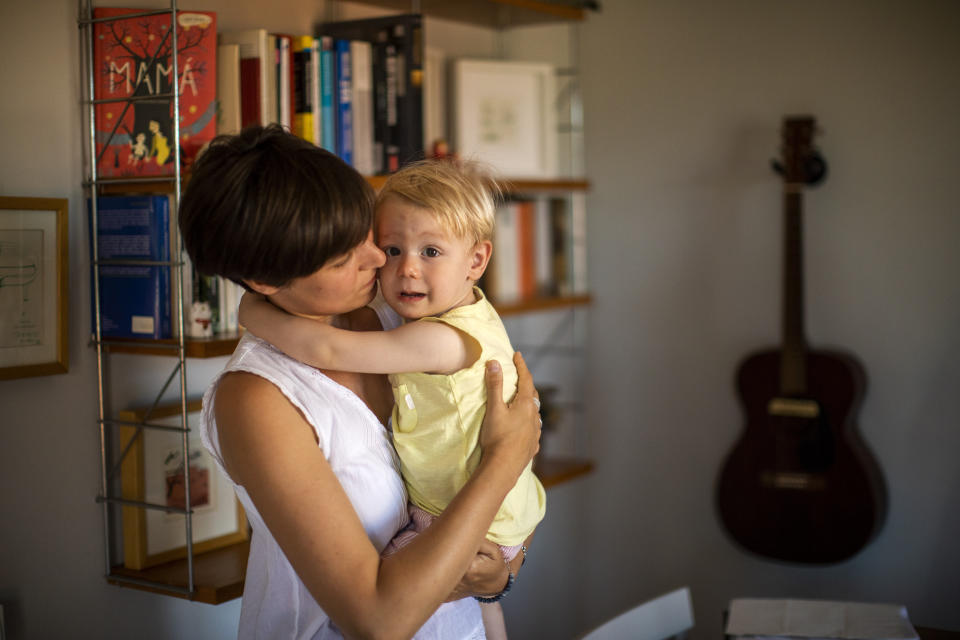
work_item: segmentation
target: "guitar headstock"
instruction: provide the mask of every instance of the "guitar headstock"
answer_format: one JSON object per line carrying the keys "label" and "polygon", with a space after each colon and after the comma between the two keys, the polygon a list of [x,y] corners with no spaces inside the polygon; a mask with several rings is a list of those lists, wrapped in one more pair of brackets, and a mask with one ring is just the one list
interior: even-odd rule
{"label": "guitar headstock", "polygon": [[826,164],[822,157],[813,145],[813,137],[816,131],[816,123],[814,118],[810,116],[793,116],[784,118],[782,130],[782,160],[773,162],[774,169],[783,176],[786,183],[813,185],[821,182],[826,173]]}

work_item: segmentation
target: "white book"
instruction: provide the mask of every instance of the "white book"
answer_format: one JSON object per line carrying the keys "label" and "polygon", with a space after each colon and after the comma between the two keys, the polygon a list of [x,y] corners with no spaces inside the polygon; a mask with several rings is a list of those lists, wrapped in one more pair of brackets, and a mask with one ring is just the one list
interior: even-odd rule
{"label": "white book", "polygon": [[509,202],[499,205],[495,213],[495,221],[494,242],[492,258],[492,280],[494,291],[489,293],[497,303],[507,303],[519,299],[520,293],[517,216],[514,203]]}
{"label": "white book", "polygon": [[275,37],[277,56],[276,68],[277,72],[277,117],[276,121],[288,130],[292,130],[292,107],[291,103],[292,89],[290,82],[291,76],[291,42],[289,36],[277,35]]}
{"label": "white book", "polygon": [[373,175],[375,171],[373,152],[373,129],[374,125],[372,59],[372,46],[370,42],[354,40],[350,43],[351,56],[352,102],[353,167],[363,175]]}
{"label": "white book", "polygon": [[586,195],[582,193],[573,193],[570,198],[571,211],[570,216],[571,271],[572,293],[577,294],[584,294],[588,292],[587,271],[587,238]]}
{"label": "white book", "polygon": [[228,134],[237,133],[242,129],[241,121],[240,58],[240,44],[219,44],[217,51],[217,99],[218,103],[217,120],[217,134]]}
{"label": "white book", "polygon": [[423,78],[423,120],[424,148],[429,155],[438,139],[450,142],[446,124],[446,101],[447,97],[446,78],[446,57],[443,51],[435,47],[425,46],[424,51]]}

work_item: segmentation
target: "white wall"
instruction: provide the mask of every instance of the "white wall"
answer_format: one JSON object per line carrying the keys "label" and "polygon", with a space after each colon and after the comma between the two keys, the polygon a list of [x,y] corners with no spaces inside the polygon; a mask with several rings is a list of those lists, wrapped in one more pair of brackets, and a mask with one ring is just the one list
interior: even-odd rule
{"label": "white wall", "polygon": [[[585,510],[590,568],[582,594],[587,624],[683,583],[692,586],[700,638],[717,637],[721,611],[731,597],[764,595],[861,599],[905,603],[916,623],[960,629],[959,470],[960,428],[952,399],[960,386],[960,286],[958,191],[960,112],[960,4],[947,1],[817,1],[801,3],[607,0],[582,28],[587,167],[594,188],[588,199],[590,280],[597,301],[592,310],[587,396],[594,453],[601,467],[589,483]],[[861,432],[878,458],[889,484],[890,512],[881,534],[866,550],[848,562],[827,568],[793,567],[752,558],[733,546],[719,526],[712,504],[715,476],[744,423],[733,387],[734,370],[744,354],[779,341],[781,202],[779,179],[769,170],[769,159],[777,156],[782,115],[814,114],[824,129],[818,141],[831,169],[825,184],[806,194],[807,328],[813,346],[838,345],[860,356],[870,382],[860,417]]]}
{"label": "white wall", "polygon": [[[960,432],[946,395],[960,384],[956,328],[960,315],[955,245],[960,221],[954,210],[960,101],[956,68],[960,5],[950,2],[760,3],[607,1],[584,25],[582,46],[588,146],[591,278],[596,300],[588,326],[591,355],[587,365],[590,440],[599,469],[593,476],[550,491],[550,510],[516,590],[505,602],[512,638],[568,638],[609,614],[682,583],[693,587],[700,638],[717,637],[721,610],[736,595],[818,595],[904,602],[917,622],[960,629],[954,605],[960,576],[957,464]],[[0,2],[0,134],[0,194],[70,198],[71,284],[71,369],[67,375],[0,382],[0,598],[11,638],[105,637],[233,638],[239,602],[213,607],[105,585],[99,506],[94,361],[88,346],[87,257],[82,211],[78,44],[74,0]],[[778,338],[780,195],[767,161],[775,155],[782,114],[812,112],[826,129],[820,143],[832,169],[826,184],[807,195],[809,329],[812,343],[843,345],[863,359],[871,384],[861,416],[862,431],[883,465],[891,492],[890,517],[880,536],[860,557],[834,568],[792,568],[757,560],[737,551],[721,532],[711,509],[713,478],[742,425],[731,379],[739,357]],[[269,11],[233,9],[228,0],[189,4],[219,11],[223,28],[262,24],[274,30],[299,30],[323,15],[322,3],[272,0]],[[140,403],[149,384],[138,359],[116,359],[117,398]],[[197,389],[222,360],[191,364],[190,385]]]}

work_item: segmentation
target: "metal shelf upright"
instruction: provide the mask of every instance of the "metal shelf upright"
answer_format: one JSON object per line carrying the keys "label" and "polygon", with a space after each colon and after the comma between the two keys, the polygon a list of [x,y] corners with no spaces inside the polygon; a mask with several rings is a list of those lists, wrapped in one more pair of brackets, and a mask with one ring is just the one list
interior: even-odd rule
{"label": "metal shelf upright", "polygon": [[[87,114],[87,180],[84,184],[89,201],[90,227],[92,235],[91,254],[94,319],[92,342],[96,352],[99,436],[100,440],[100,489],[96,501],[102,505],[104,534],[105,576],[109,582],[140,587],[190,598],[195,594],[190,473],[184,474],[186,504],[184,508],[127,499],[117,496],[115,490],[117,473],[134,440],[142,437],[144,429],[171,429],[181,434],[181,462],[184,469],[189,469],[189,438],[186,369],[186,351],[183,306],[182,247],[178,230],[172,233],[170,259],[158,261],[134,260],[100,260],[98,248],[98,198],[104,185],[141,184],[154,181],[169,184],[171,178],[104,179],[100,177],[97,148],[96,105],[123,102],[123,110],[103,146],[104,150],[117,131],[128,108],[142,98],[135,95],[123,98],[96,99],[96,75],[94,48],[94,24],[119,20],[118,16],[95,18],[91,0],[79,0],[78,24],[80,29],[84,79],[83,100]],[[107,265],[156,265],[170,269],[175,292],[172,310],[177,336],[169,351],[177,356],[176,364],[141,421],[131,422],[117,419],[109,401],[106,372],[110,347],[117,341],[105,340],[102,334],[101,317],[100,266]],[[186,587],[118,572],[122,565],[114,560],[117,547],[111,509],[117,506],[125,508],[152,509],[183,515],[186,545]],[[178,43],[176,25],[177,1],[171,0],[168,8],[124,14],[122,18],[168,15],[170,20],[172,90],[167,93],[149,95],[150,100],[165,99],[171,101],[173,113],[178,115],[180,110]],[[150,423],[150,418],[175,379],[179,379],[180,427]],[[180,126],[179,117],[172,117],[173,161],[173,216],[178,208],[181,190]],[[110,428],[128,425],[137,429],[134,436],[119,455],[113,456]],[[147,74],[138,74],[136,88],[142,84]],[[148,67],[154,63],[160,48],[147,63]]]}

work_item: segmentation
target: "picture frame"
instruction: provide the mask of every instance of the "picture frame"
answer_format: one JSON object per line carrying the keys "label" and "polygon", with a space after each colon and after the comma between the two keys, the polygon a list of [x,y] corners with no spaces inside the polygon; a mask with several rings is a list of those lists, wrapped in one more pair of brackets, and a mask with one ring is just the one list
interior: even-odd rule
{"label": "picture frame", "polygon": [[491,165],[505,176],[517,178],[551,178],[557,175],[557,137],[556,116],[552,104],[555,97],[555,68],[548,64],[500,60],[459,59],[452,62],[453,130],[454,150],[461,158],[474,159]]}
{"label": "picture frame", "polygon": [[68,199],[0,196],[0,380],[67,373],[69,367],[69,298]]}
{"label": "picture frame", "polygon": [[[185,504],[182,461],[182,431],[121,425],[119,431],[120,451],[127,450],[121,462],[121,492],[124,499],[183,508]],[[229,481],[196,437],[190,437],[190,460],[193,554],[196,555],[248,540],[249,530],[245,513]],[[127,569],[141,570],[186,557],[186,534],[183,514],[124,505],[122,516],[124,548],[124,564]],[[146,421],[150,424],[181,427],[180,405],[165,405],[156,408]],[[201,403],[197,400],[188,403],[188,424],[191,436],[196,435]],[[143,409],[118,412],[118,419],[123,422],[142,423],[147,415]]]}

